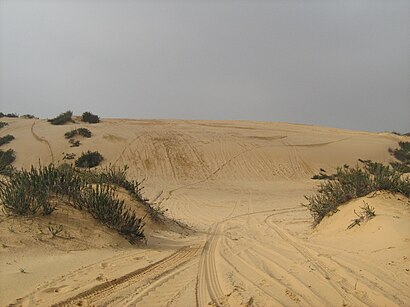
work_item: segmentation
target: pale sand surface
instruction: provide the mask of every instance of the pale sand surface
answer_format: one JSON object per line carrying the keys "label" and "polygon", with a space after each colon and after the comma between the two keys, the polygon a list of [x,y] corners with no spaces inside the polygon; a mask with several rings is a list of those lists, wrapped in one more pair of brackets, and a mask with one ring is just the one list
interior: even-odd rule
{"label": "pale sand surface", "polygon": [[[386,163],[391,160],[388,148],[407,138],[385,133],[372,133],[293,124],[238,121],[199,121],[107,119],[96,125],[78,123],[61,126],[52,126],[44,120],[1,119],[11,124],[0,130],[1,135],[9,133],[17,138],[1,149],[13,148],[18,156],[14,166],[27,168],[34,164],[61,163],[64,153],[80,153],[87,150],[98,150],[105,158],[104,164],[129,165],[129,178],[145,181],[145,196],[168,209],[166,215],[192,228],[185,229],[173,224],[160,225],[148,220],[146,230],[148,245],[139,247],[131,246],[125,240],[84,213],[63,205],[49,217],[27,218],[0,217],[0,304],[35,305],[45,306],[61,302],[69,305],[154,306],[365,306],[410,306],[410,204],[407,198],[382,192],[355,200],[341,207],[339,212],[327,218],[315,229],[311,228],[312,219],[304,206],[304,195],[313,193],[320,182],[309,179],[323,167],[330,173],[338,166],[345,164],[356,165],[358,157]],[[376,208],[376,217],[360,226],[345,230],[364,201]],[[81,139],[82,145],[71,149],[63,133],[78,127],[90,128],[94,136],[89,139]],[[46,231],[49,221],[65,226],[69,239],[51,238]],[[130,200],[126,193],[120,192],[128,205],[143,215],[143,210]]]}

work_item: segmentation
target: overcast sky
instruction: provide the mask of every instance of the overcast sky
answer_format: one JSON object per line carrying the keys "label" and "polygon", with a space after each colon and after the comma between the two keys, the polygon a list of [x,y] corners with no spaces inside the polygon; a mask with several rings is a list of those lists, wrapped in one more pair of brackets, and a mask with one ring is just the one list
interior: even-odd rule
{"label": "overcast sky", "polygon": [[43,1],[0,0],[0,112],[31,113],[41,117],[50,117],[70,108],[76,115],[88,110],[105,117],[202,119],[242,119],[304,123],[374,131],[394,130],[404,132],[410,131],[410,1],[389,0],[381,1],[371,0],[315,1],[311,0],[233,1],[185,1],[57,0]]}

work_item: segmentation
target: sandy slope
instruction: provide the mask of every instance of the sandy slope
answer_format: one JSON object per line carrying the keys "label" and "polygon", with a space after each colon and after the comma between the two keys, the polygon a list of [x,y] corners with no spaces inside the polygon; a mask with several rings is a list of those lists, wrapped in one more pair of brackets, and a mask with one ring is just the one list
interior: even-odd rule
{"label": "sandy slope", "polygon": [[[375,207],[377,216],[363,225],[345,230],[355,216],[353,210],[363,204],[362,200],[357,200],[343,207],[340,212],[327,219],[315,230],[310,229],[311,218],[305,208],[300,205],[305,194],[313,193],[318,182],[308,179],[322,167],[331,172],[337,165],[355,164],[358,158],[387,162],[390,158],[387,148],[396,146],[401,137],[385,133],[371,133],[301,125],[236,121],[106,120],[97,125],[75,124],[54,127],[41,120],[5,119],[11,124],[0,131],[1,135],[11,133],[17,138],[3,149],[12,148],[17,152],[16,167],[28,167],[32,164],[62,161],[64,153],[80,153],[88,149],[101,151],[107,164],[128,165],[130,177],[145,180],[145,195],[168,209],[168,215],[192,227],[193,233],[151,223],[147,228],[148,246],[135,248],[85,215],[63,206],[52,218],[54,223],[63,223],[71,239],[51,238],[46,233],[38,234],[38,229],[47,229],[48,218],[30,220],[1,217],[0,304],[15,303],[25,305],[75,304],[161,306],[240,306],[310,305],[315,306],[344,305],[351,306],[374,305],[380,306],[410,305],[409,249],[410,233],[410,212],[408,200],[401,196],[382,193],[366,198],[366,202]],[[63,136],[66,131],[79,126],[89,128],[94,135],[91,139],[81,139],[82,145],[72,149]]]}

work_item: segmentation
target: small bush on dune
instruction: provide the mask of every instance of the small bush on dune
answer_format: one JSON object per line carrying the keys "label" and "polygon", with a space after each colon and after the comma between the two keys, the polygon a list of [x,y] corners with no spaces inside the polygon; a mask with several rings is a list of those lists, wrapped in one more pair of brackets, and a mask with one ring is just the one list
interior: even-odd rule
{"label": "small bush on dune", "polygon": [[410,180],[402,178],[400,173],[389,167],[382,164],[367,160],[363,161],[364,167],[362,168],[357,167],[353,168],[345,167],[337,169],[335,180],[328,180],[321,184],[316,194],[311,196],[305,196],[308,202],[305,206],[308,208],[314,220],[314,225],[318,225],[325,216],[336,212],[338,207],[342,204],[355,198],[361,197],[378,190],[386,190],[392,192],[398,192],[410,198]]}
{"label": "small bush on dune", "polygon": [[70,148],[71,147],[79,147],[81,143],[80,142],[79,140],[71,139],[69,139]]}
{"label": "small bush on dune", "polygon": [[69,139],[75,137],[76,135],[80,135],[87,138],[90,138],[92,135],[91,131],[85,128],[77,128],[79,129],[74,129],[70,131],[69,131],[64,134],[65,138]]}
{"label": "small bush on dune", "polygon": [[13,136],[9,134],[3,137],[0,137],[0,146],[1,146],[10,142],[15,139],[14,136]]}
{"label": "small bush on dune", "polygon": [[122,235],[127,238],[129,242],[136,243],[145,238],[143,234],[143,228],[144,224],[141,218],[137,218],[135,214],[124,207],[124,201],[117,198],[115,194],[115,189],[108,185],[98,185],[94,188],[85,190],[82,196],[82,204],[91,214],[95,218],[107,226],[116,230]]}
{"label": "small bush on dune", "polygon": [[47,121],[54,125],[62,125],[68,122],[73,122],[72,117],[73,114],[72,111],[69,111],[62,113],[56,117],[52,119],[50,119]]}
{"label": "small bush on dune", "polygon": [[82,153],[82,155],[75,161],[75,165],[76,167],[85,168],[91,168],[99,165],[103,160],[103,156],[97,151],[92,152],[90,151],[85,152],[87,153]]}
{"label": "small bush on dune", "polygon": [[6,126],[8,126],[8,123],[4,122],[1,121],[0,124],[0,129]]}
{"label": "small bush on dune", "polygon": [[16,159],[15,155],[14,150],[10,149],[6,151],[4,151],[0,150],[0,174],[3,175],[10,175],[13,169],[11,165],[15,160]]}
{"label": "small bush on dune", "polygon": [[85,128],[78,128],[77,131],[77,133],[81,136],[88,138],[90,138],[92,135],[91,131]]}
{"label": "small bush on dune", "polygon": [[99,116],[93,114],[89,112],[84,112],[82,115],[82,119],[84,122],[91,123],[99,123],[100,121]]}
{"label": "small bush on dune", "polygon": [[20,118],[27,119],[32,119],[37,118],[33,115],[29,114],[25,114],[21,116],[20,117]]}

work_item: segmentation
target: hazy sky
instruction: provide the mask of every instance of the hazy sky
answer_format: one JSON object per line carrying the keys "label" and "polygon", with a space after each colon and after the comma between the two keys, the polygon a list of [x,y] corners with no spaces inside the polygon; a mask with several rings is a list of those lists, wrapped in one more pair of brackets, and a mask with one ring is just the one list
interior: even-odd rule
{"label": "hazy sky", "polygon": [[305,123],[375,131],[394,130],[404,132],[410,131],[410,1],[345,0],[341,1],[280,0],[264,1],[185,1],[57,0],[43,1],[0,0],[0,110],[4,112],[31,113],[41,117],[50,117],[68,109],[77,114],[89,110],[105,117],[211,119],[243,119]]}

